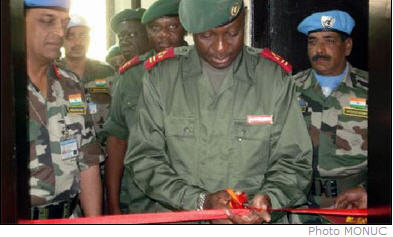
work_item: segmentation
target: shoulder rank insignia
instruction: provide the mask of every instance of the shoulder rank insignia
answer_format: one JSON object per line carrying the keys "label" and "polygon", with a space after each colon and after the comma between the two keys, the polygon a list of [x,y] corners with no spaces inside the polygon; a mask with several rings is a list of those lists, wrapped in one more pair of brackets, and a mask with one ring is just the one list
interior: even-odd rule
{"label": "shoulder rank insignia", "polygon": [[138,64],[140,63],[140,59],[139,56],[136,56],[134,57],[130,60],[125,63],[118,69],[118,73],[121,74],[122,74],[126,71],[133,66]]}
{"label": "shoulder rank insignia", "polygon": [[288,73],[290,73],[292,70],[292,65],[290,64],[280,56],[273,52],[267,48],[264,48],[261,52],[261,57],[267,58],[277,63]]}
{"label": "shoulder rank insignia", "polygon": [[57,79],[61,79],[61,76],[59,68],[57,67],[55,63],[53,63],[52,66]]}
{"label": "shoulder rank insignia", "polygon": [[152,68],[159,62],[164,60],[168,58],[172,58],[176,56],[174,52],[174,48],[169,48],[165,50],[160,52],[153,56],[149,58],[145,61],[145,66],[146,70],[150,70]]}

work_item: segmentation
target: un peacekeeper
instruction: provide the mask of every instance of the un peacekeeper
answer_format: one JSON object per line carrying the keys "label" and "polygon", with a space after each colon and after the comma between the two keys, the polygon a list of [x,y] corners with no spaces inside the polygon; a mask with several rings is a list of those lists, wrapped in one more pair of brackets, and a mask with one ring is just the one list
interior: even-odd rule
{"label": "un peacekeeper", "polygon": [[30,186],[29,190],[31,206],[31,219],[66,218],[71,215],[78,194],[85,216],[101,215],[102,190],[99,172],[99,164],[103,158],[98,143],[96,143],[93,126],[86,122],[86,98],[76,75],[69,71],[58,66],[54,62],[58,55],[69,20],[68,12],[70,4],[70,0],[25,0],[26,45],[27,55],[29,123],[30,161],[29,166],[30,178],[29,182]]}
{"label": "un peacekeeper", "polygon": [[85,93],[88,111],[91,116],[98,141],[102,144],[105,144],[106,136],[103,131],[103,127],[105,120],[108,116],[111,99],[111,89],[113,81],[114,71],[108,64],[93,59],[87,58],[86,54],[90,43],[90,28],[84,18],[78,15],[71,15],[69,24],[68,24],[63,45],[65,50],[65,57],[58,62],[65,68],[77,74]]}
{"label": "un peacekeeper", "polygon": [[368,73],[354,67],[345,58],[350,55],[352,49],[353,41],[350,35],[356,23],[348,13],[338,10],[329,11],[314,13],[303,20],[298,26],[298,31],[306,35],[308,42],[308,56],[312,67],[295,75],[294,79],[299,87],[299,100],[313,145],[313,184],[310,197],[312,206],[343,208],[365,208],[367,204],[366,182],[367,176],[367,113]]}
{"label": "un peacekeeper", "polygon": [[108,50],[107,55],[105,59],[105,61],[109,64],[117,71],[121,65],[125,62],[124,56],[121,54],[120,47],[117,45],[112,45]]}
{"label": "un peacekeeper", "polygon": [[126,61],[128,61],[137,55],[145,53],[151,49],[151,47],[148,43],[147,35],[145,27],[141,22],[141,19],[146,9],[140,8],[136,9],[126,9],[120,12],[113,16],[110,23],[112,31],[118,36],[120,50]]}
{"label": "un peacekeeper", "polygon": [[227,211],[228,219],[216,221],[212,223],[243,223],[282,222],[287,221],[284,215],[270,215],[268,208],[292,207],[306,203],[306,194],[311,180],[311,145],[300,109],[297,103],[294,84],[288,79],[285,70],[287,63],[273,58],[272,52],[244,46],[245,11],[243,0],[222,0],[218,1],[202,0],[181,0],[179,8],[179,17],[184,28],[193,34],[195,46],[183,47],[169,50],[148,65],[149,70],[143,77],[143,90],[138,103],[137,125],[131,127],[132,139],[129,139],[128,150],[125,159],[125,167],[138,187],[153,200],[144,206],[146,211],[228,208],[230,197],[224,189],[229,188],[247,193],[250,200],[250,205],[262,211],[251,211],[249,215],[239,216]]}
{"label": "un peacekeeper", "polygon": [[[142,55],[135,57],[121,67],[119,71],[118,80],[112,103],[111,114],[105,125],[105,129],[109,133],[107,149],[109,155],[105,165],[106,179],[109,213],[113,214],[126,213],[136,213],[145,211],[144,206],[151,202],[134,184],[128,173],[124,172],[124,157],[127,145],[127,140],[129,136],[129,127],[135,123],[136,117],[136,112],[135,110],[142,87],[142,77],[145,71],[144,62],[150,58],[159,52],[162,52],[165,48],[182,46],[186,44],[184,37],[186,33],[179,20],[178,14],[179,0],[159,0],[152,4],[145,12],[142,19],[142,23],[146,25],[148,39],[153,49]],[[129,139],[134,139],[131,134]]]}

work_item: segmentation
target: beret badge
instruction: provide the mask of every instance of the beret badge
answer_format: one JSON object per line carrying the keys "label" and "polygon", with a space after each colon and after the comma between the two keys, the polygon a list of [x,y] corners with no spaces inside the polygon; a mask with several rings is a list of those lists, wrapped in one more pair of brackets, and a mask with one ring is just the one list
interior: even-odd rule
{"label": "beret badge", "polygon": [[232,6],[231,11],[230,13],[232,17],[236,16],[238,13],[241,7],[241,3],[239,2],[237,2]]}
{"label": "beret badge", "polygon": [[321,23],[324,28],[332,28],[335,22],[335,18],[330,16],[321,16]]}

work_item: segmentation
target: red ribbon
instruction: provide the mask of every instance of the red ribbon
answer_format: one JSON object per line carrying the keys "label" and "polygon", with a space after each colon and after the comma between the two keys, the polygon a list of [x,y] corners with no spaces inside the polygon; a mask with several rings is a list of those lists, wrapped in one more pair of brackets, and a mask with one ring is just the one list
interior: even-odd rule
{"label": "red ribbon", "polygon": [[[227,217],[224,209],[213,209],[211,210],[198,211],[196,210],[190,211],[168,212],[156,213],[130,214],[124,215],[117,215],[93,217],[89,217],[65,219],[30,220],[20,220],[18,224],[146,224],[169,223],[183,222],[207,220],[226,219]],[[272,209],[269,211],[277,211],[299,213],[344,216],[364,216],[391,215],[391,207],[379,207],[381,208],[363,209]],[[231,213],[238,215],[246,215],[252,210],[248,209],[231,209]]]}

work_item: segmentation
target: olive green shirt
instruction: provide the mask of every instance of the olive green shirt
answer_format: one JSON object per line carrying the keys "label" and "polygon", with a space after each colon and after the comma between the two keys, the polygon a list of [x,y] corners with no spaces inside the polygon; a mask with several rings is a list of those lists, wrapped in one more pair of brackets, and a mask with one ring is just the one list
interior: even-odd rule
{"label": "olive green shirt", "polygon": [[[311,178],[311,144],[300,109],[297,104],[294,84],[288,80],[286,75],[279,65],[260,56],[261,49],[244,47],[232,65],[230,70],[217,93],[214,93],[211,82],[202,71],[201,62],[194,46],[175,48],[176,57],[162,61],[143,76],[143,90],[138,105],[137,123],[132,128],[133,139],[129,140],[128,149],[125,159],[125,166],[138,187],[154,201],[145,206],[145,211],[196,209],[199,194],[204,191],[211,193],[228,188],[246,192],[251,200],[257,194],[266,194],[270,196],[273,208],[291,207],[306,203],[306,196]],[[264,123],[257,124],[261,115],[271,119]]]}
{"label": "olive green shirt", "polygon": [[152,50],[138,57],[140,61],[138,64],[131,67],[122,74],[116,74],[115,78],[116,84],[113,90],[113,94],[110,112],[110,115],[107,120],[104,126],[105,130],[108,134],[112,135],[122,140],[127,140],[129,132],[129,126],[134,123],[135,119],[135,113],[138,100],[140,94],[142,89],[142,77],[145,72],[144,61],[155,54],[154,50]]}
{"label": "olive green shirt", "polygon": [[[139,96],[141,94],[142,86],[142,79],[145,72],[144,61],[155,54],[154,50],[152,50],[139,57],[139,63],[129,68],[124,72],[120,74],[116,74],[115,82],[112,99],[110,114],[104,126],[104,128],[107,134],[114,136],[122,140],[127,140],[129,135],[129,127],[135,123],[136,119],[136,108]],[[150,203],[152,201],[138,189],[132,180],[128,172],[124,172],[121,183],[120,192],[120,208],[123,213],[138,213],[143,212],[144,209],[139,207],[144,207],[146,203]]]}

